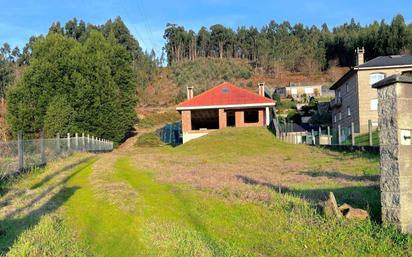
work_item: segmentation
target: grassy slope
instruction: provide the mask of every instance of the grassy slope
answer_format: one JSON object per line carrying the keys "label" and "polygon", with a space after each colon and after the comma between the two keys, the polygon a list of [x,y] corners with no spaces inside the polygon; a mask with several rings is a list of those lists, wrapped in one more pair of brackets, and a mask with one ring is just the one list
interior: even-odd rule
{"label": "grassy slope", "polygon": [[[258,158],[258,162],[268,161],[259,157],[266,154],[282,160],[272,172],[279,172],[295,161],[300,162],[322,173],[325,166],[342,167],[341,174],[354,176],[375,175],[377,162],[361,155],[345,154],[337,156],[302,146],[288,145],[275,140],[269,132],[263,129],[227,129],[174,148],[169,147],[140,149],[124,155],[109,154],[100,157],[98,161],[91,160],[77,168],[67,171],[68,179],[63,181],[66,189],[76,189],[60,203],[63,211],[51,211],[64,220],[63,229],[47,226],[46,233],[42,232],[42,222],[34,223],[21,234],[17,243],[12,248],[12,256],[25,256],[27,252],[36,257],[46,251],[38,245],[48,245],[47,252],[56,247],[59,252],[64,252],[76,245],[69,240],[65,243],[47,244],[51,234],[56,235],[55,242],[64,242],[62,231],[74,238],[78,237],[85,245],[76,246],[73,255],[120,256],[334,256],[390,256],[408,255],[411,245],[410,238],[402,235],[390,228],[383,228],[373,222],[352,222],[340,220],[326,220],[318,214],[310,201],[302,199],[304,188],[318,190],[322,185],[311,181],[293,181],[288,184],[292,190],[284,195],[262,183],[253,185],[235,184],[236,191],[229,186],[219,189],[209,190],[207,186],[192,187],[190,180],[162,183],[163,169],[170,165],[174,175],[183,174],[188,170],[196,170],[194,179],[202,175],[202,167],[217,165],[216,173],[223,172],[228,176],[233,164]],[[38,175],[19,185],[30,188],[34,185],[40,190],[52,182],[40,183],[45,177]],[[258,193],[266,193],[270,198],[261,199],[244,199],[238,190],[246,190],[249,196]],[[238,173],[250,176],[249,171],[238,164]],[[156,159],[157,168],[149,168],[150,155]],[[353,189],[346,191],[354,197],[365,196]],[[329,181],[328,187],[337,189],[337,182]],[[180,160],[185,170],[177,165]],[[207,174],[211,180],[213,175]],[[359,185],[363,182],[353,182]]]}

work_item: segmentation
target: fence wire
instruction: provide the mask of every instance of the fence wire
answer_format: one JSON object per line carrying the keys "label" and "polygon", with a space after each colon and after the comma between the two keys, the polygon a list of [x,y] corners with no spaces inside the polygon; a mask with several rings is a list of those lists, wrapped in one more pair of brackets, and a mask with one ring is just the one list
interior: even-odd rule
{"label": "fence wire", "polygon": [[36,167],[44,165],[48,162],[56,159],[68,156],[75,152],[103,152],[113,150],[113,142],[85,136],[81,136],[79,137],[70,137],[62,138],[58,137],[54,138],[42,139],[20,140],[4,142],[0,142],[0,180],[13,175],[20,171],[27,170]]}

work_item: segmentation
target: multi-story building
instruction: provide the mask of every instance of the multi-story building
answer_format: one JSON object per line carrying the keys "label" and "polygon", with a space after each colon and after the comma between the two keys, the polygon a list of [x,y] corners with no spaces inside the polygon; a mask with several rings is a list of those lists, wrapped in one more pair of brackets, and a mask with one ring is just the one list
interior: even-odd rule
{"label": "multi-story building", "polygon": [[407,55],[385,56],[381,56],[364,63],[364,48],[360,49],[355,50],[357,65],[349,70],[346,74],[333,84],[330,89],[335,90],[335,97],[331,102],[333,127],[336,129],[340,124],[342,128],[351,128],[352,121],[354,124],[354,133],[368,133],[369,119],[373,125],[377,126],[378,114],[377,110],[378,106],[378,97],[376,89],[372,88],[372,85],[390,75],[397,74],[412,73],[412,56]]}
{"label": "multi-story building", "polygon": [[326,92],[322,87],[322,85],[309,85],[295,84],[291,83],[289,86],[281,87],[275,89],[275,93],[282,97],[282,98],[291,97],[295,99],[299,99],[303,97],[304,94],[308,97],[315,97],[322,96],[323,93]]}

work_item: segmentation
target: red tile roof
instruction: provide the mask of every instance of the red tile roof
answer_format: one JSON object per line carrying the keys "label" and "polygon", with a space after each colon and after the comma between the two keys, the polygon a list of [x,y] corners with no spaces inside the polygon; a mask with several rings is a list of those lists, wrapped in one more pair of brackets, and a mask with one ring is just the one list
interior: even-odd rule
{"label": "red tile roof", "polygon": [[240,88],[228,82],[224,82],[199,95],[185,101],[177,105],[177,109],[183,108],[188,109],[191,107],[206,107],[234,105],[246,105],[267,106],[274,105],[276,102],[266,97],[260,96],[245,89]]}

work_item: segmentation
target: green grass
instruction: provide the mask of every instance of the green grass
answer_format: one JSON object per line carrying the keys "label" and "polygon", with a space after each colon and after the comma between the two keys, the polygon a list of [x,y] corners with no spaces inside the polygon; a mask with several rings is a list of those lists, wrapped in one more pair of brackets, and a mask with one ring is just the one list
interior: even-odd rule
{"label": "green grass", "polygon": [[136,142],[136,146],[143,147],[152,147],[161,146],[165,144],[160,140],[160,137],[155,133],[157,132],[147,132],[149,133],[145,133],[139,136]]}
{"label": "green grass", "polygon": [[[53,170],[28,176],[15,185],[17,189],[26,189],[27,194],[17,197],[22,199],[51,187],[62,186],[40,211],[33,210],[24,216],[4,218],[0,224],[1,240],[11,246],[10,256],[50,256],[54,255],[85,256],[408,256],[412,249],[411,237],[401,234],[392,227],[384,227],[372,221],[354,221],[325,219],[317,211],[314,199],[328,191],[333,191],[340,203],[347,202],[355,206],[379,203],[379,191],[374,184],[364,183],[362,179],[378,174],[377,159],[355,153],[340,154],[306,146],[291,145],[278,141],[268,130],[255,128],[235,129],[228,128],[205,136],[178,147],[147,147],[125,154],[109,154],[88,160],[53,177]],[[285,172],[290,168],[300,169],[299,164],[306,164],[301,172],[315,178],[307,181],[298,176],[288,184],[287,193],[281,193],[269,182],[273,173]],[[223,174],[216,183],[227,178],[227,183],[220,187],[191,186],[190,182],[203,174],[210,167],[218,174]],[[161,170],[169,167],[173,175],[190,176],[188,182],[166,182]],[[231,179],[236,173],[256,179],[254,183],[234,183]],[[251,172],[241,164],[246,161],[260,163]],[[152,169],[145,158],[151,156],[157,161]],[[325,177],[331,178],[323,183],[316,182]],[[274,168],[260,171],[269,164]],[[203,179],[214,179],[212,173]],[[18,233],[9,232],[17,227]],[[19,225],[22,219],[29,221]],[[143,155],[141,159],[135,159],[138,155]],[[294,175],[288,172],[282,176]],[[183,169],[191,171],[185,174]]]}
{"label": "green grass", "polygon": [[[369,133],[364,133],[366,134],[362,134],[355,137],[355,145],[369,145]],[[374,146],[378,146],[379,144],[379,132],[376,130],[372,132],[372,142]],[[345,145],[350,145],[352,141],[351,142],[351,138],[348,139],[341,143]]]}

